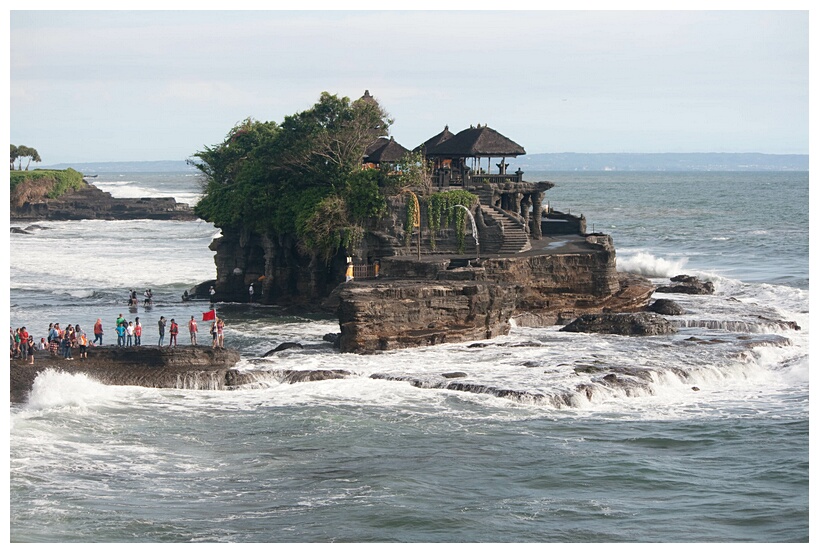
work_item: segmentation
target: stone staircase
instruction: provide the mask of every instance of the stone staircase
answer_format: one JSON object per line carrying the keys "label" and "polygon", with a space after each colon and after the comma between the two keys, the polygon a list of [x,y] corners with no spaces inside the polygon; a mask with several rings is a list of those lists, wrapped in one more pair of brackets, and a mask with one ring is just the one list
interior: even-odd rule
{"label": "stone staircase", "polygon": [[493,243],[482,244],[483,251],[506,255],[527,251],[531,249],[531,244],[522,224],[511,216],[498,208],[481,204],[481,208],[485,221],[489,219],[493,220],[501,226],[502,230],[502,240],[501,244]]}
{"label": "stone staircase", "polygon": [[499,224],[502,230],[502,237],[492,236],[482,237],[481,250],[487,253],[496,253],[500,255],[507,255],[531,250],[531,244],[522,223],[516,219],[510,214],[492,205],[492,188],[488,186],[474,188],[470,191],[478,196],[485,221],[492,220]]}

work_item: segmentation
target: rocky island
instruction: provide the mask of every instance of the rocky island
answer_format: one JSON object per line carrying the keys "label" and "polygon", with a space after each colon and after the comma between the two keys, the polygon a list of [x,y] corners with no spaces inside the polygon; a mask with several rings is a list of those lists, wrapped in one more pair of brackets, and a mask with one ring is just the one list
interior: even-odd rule
{"label": "rocky island", "polygon": [[196,207],[197,214],[222,229],[222,236],[212,242],[218,278],[191,290],[200,296],[213,284],[217,301],[249,302],[249,287],[254,285],[254,301],[332,311],[339,316],[341,352],[366,352],[487,338],[508,333],[513,318],[520,325],[538,326],[565,323],[585,313],[642,311],[655,288],[643,277],[617,273],[615,249],[610,236],[586,232],[586,218],[554,211],[544,205],[545,193],[556,184],[547,181],[527,182],[522,171],[509,172],[507,160],[526,153],[523,147],[486,125],[472,126],[455,134],[445,129],[411,151],[386,135],[390,119],[369,92],[354,102],[325,93],[312,109],[286,118],[282,125],[247,120],[230,131],[225,141],[198,153],[196,165],[207,178],[204,197]]}
{"label": "rocky island", "polygon": [[97,219],[110,220],[154,219],[159,220],[193,220],[197,218],[189,204],[177,203],[173,197],[123,198],[116,198],[85,181],[76,170],[55,170],[13,171],[11,181],[10,218],[13,221],[67,220]]}

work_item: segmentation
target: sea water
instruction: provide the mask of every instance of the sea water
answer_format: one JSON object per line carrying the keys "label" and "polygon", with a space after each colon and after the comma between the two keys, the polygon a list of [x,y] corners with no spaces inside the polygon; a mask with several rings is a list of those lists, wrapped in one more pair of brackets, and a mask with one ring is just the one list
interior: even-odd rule
{"label": "sea water", "polygon": [[[242,351],[240,370],[270,368],[270,377],[242,389],[226,391],[105,386],[88,377],[46,370],[38,377],[27,403],[10,405],[10,535],[13,542],[799,542],[809,540],[808,177],[806,173],[527,173],[526,179],[556,182],[545,199],[553,208],[587,216],[589,230],[613,235],[619,269],[642,274],[658,284],[681,272],[714,281],[714,296],[655,295],[676,300],[687,313],[670,319],[679,331],[663,338],[561,333],[558,327],[513,329],[509,335],[480,343],[450,344],[370,355],[339,354],[321,337],[338,329],[337,321],[322,315],[291,316],[271,305],[217,304],[217,313],[226,320],[226,344]],[[46,222],[26,234],[10,235],[11,325],[26,326],[38,340],[51,322],[79,324],[88,332],[99,317],[112,344],[114,320],[120,314],[145,326],[144,343],[156,343],[158,316],[181,322],[180,343],[189,343],[184,323],[210,309],[206,301],[181,302],[183,290],[216,276],[210,242],[221,233],[208,222],[116,221]],[[169,195],[192,204],[199,198],[198,176],[184,173],[98,174],[93,183],[120,198]],[[285,369],[340,369],[352,373],[346,379],[287,384],[278,375]],[[125,302],[130,289],[154,291],[154,308],[129,311]],[[464,371],[474,393],[442,389],[443,372]],[[259,356],[288,340],[304,345],[260,360]],[[612,370],[630,386],[608,386],[602,378]],[[417,381],[372,379],[372,374],[411,378]],[[503,389],[524,393],[501,398]]]}

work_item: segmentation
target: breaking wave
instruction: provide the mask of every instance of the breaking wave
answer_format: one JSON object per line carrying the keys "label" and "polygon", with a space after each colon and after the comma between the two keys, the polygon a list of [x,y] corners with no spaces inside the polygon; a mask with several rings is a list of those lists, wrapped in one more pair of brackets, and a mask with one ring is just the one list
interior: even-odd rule
{"label": "breaking wave", "polygon": [[617,259],[617,271],[626,272],[642,275],[648,277],[671,277],[682,273],[687,262],[687,258],[681,258],[677,260],[669,260],[664,258],[658,257],[646,252],[639,252],[633,255]]}

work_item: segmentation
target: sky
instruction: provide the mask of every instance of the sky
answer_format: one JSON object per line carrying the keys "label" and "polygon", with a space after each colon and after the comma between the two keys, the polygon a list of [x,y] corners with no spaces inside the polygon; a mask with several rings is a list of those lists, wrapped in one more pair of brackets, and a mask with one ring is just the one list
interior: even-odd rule
{"label": "sky", "polygon": [[368,89],[395,120],[390,132],[400,144],[411,149],[448,126],[453,133],[475,124],[488,125],[523,146],[528,153],[585,152],[755,152],[775,154],[807,154],[809,146],[808,93],[809,13],[806,9],[786,11],[524,11],[439,11],[324,11],[92,11],[9,11],[10,143],[37,148],[44,165],[77,162],[184,160],[208,145],[220,143],[234,125],[246,118],[280,122],[285,116],[310,108],[324,91],[356,99]]}

